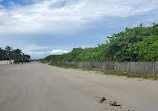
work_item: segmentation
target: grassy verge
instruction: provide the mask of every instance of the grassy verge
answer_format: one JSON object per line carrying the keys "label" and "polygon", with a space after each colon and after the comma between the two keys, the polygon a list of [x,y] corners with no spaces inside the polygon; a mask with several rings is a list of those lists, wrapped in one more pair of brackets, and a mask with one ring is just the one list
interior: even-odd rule
{"label": "grassy verge", "polygon": [[80,69],[84,71],[86,70],[87,71],[96,71],[106,75],[111,75],[120,76],[124,76],[128,78],[138,78],[149,79],[158,80],[158,76],[154,75],[150,75],[146,74],[147,75],[140,74],[130,73],[119,71],[115,71],[102,69],[94,68],[83,68],[72,66],[63,65],[55,64],[49,64],[49,65],[58,67],[62,68],[71,69]]}

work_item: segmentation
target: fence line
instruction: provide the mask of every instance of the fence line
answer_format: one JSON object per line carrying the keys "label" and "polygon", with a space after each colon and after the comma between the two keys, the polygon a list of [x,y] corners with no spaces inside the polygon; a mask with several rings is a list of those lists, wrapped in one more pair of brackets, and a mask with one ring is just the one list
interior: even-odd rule
{"label": "fence line", "polygon": [[14,60],[2,60],[1,59],[0,64],[14,64]]}
{"label": "fence line", "polygon": [[57,64],[66,65],[79,67],[94,68],[104,69],[111,70],[119,71],[128,72],[141,74],[145,74],[158,75],[158,62],[52,62],[52,64]]}

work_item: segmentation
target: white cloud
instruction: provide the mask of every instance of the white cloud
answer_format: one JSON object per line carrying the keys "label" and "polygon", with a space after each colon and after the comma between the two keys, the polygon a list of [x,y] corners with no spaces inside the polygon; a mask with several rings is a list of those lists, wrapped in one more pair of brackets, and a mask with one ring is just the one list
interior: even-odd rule
{"label": "white cloud", "polygon": [[0,24],[0,33],[35,33],[42,32],[59,33],[62,31],[68,32],[74,30],[76,30],[83,26],[84,23],[95,19],[118,16],[119,17],[125,17],[135,15],[141,13],[150,11],[156,7],[157,7],[158,0],[150,0],[152,1],[146,0],[125,0],[127,1],[121,0],[89,0],[66,0],[68,1],[62,0],[35,0],[36,3],[32,5],[24,6],[14,5],[14,8],[11,10],[4,9],[0,11],[0,16],[1,22],[4,24]]}
{"label": "white cloud", "polygon": [[67,53],[70,51],[60,49],[57,49],[53,50],[47,52],[53,55],[56,54],[60,54]]}
{"label": "white cloud", "polygon": [[30,51],[26,53],[30,55],[32,55],[30,56],[34,59],[35,57],[36,59],[43,58],[49,55],[60,55],[61,54],[70,52],[71,51],[60,49],[54,49],[50,51],[45,51],[47,52],[43,51]]}
{"label": "white cloud", "polygon": [[31,57],[31,59],[40,59],[45,57],[49,55],[47,52],[38,51],[40,52],[36,51],[38,52],[33,51],[35,52],[31,51],[26,54],[29,54]]}
{"label": "white cloud", "polygon": [[38,58],[43,58],[49,55],[56,55],[71,52],[67,50],[69,49],[57,49],[49,50],[49,47],[44,46],[40,46],[33,44],[30,45],[21,47],[20,50],[21,48],[23,52],[27,54],[31,55],[31,56],[33,59]]}

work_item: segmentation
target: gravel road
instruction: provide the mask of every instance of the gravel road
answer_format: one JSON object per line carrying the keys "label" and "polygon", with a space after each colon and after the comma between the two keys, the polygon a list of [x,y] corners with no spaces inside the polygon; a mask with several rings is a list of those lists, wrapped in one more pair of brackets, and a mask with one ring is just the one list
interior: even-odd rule
{"label": "gravel road", "polygon": [[50,66],[46,64],[36,63],[27,63],[29,64],[11,65],[0,65],[0,111],[158,111],[158,81],[138,79],[131,79],[124,77],[109,76],[100,74],[96,73],[98,72],[76,70],[72,69],[66,69]]}

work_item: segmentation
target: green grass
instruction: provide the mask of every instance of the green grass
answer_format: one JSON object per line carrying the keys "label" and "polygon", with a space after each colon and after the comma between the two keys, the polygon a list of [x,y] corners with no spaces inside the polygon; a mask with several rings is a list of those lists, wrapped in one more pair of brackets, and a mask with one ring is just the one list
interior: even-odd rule
{"label": "green grass", "polygon": [[156,75],[140,74],[130,73],[119,71],[108,70],[95,68],[84,68],[72,66],[63,65],[55,64],[49,64],[49,65],[58,67],[68,69],[79,69],[85,71],[96,71],[102,74],[108,75],[123,76],[127,77],[128,78],[140,78],[147,79],[158,80],[158,76]]}

